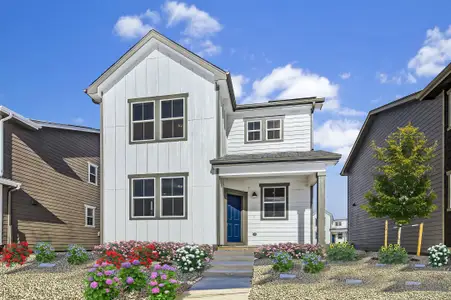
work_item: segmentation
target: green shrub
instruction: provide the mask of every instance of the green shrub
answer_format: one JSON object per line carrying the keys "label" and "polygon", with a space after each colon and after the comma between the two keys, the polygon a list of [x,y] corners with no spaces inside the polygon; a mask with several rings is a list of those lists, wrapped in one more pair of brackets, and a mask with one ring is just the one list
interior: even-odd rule
{"label": "green shrub", "polygon": [[36,253],[36,260],[40,263],[47,263],[51,262],[56,258],[56,254],[54,249],[49,242],[39,242],[35,245],[34,250],[35,255]]}
{"label": "green shrub", "polygon": [[408,262],[408,255],[406,249],[396,244],[395,245],[391,244],[387,246],[388,247],[382,246],[380,249],[378,253],[379,262],[383,264],[404,264]]}
{"label": "green shrub", "polygon": [[285,252],[277,252],[274,254],[273,263],[274,263],[273,268],[276,271],[281,272],[285,272],[290,271],[293,267],[293,263],[291,255]]}
{"label": "green shrub", "polygon": [[432,267],[441,267],[448,264],[449,258],[449,257],[451,253],[447,246],[440,243],[440,244],[432,246],[433,247],[428,248],[429,260],[429,262]]}
{"label": "green shrub", "polygon": [[66,254],[68,263],[72,265],[78,265],[87,262],[89,258],[86,250],[81,246],[74,244],[70,245],[69,246]]}
{"label": "green shrub", "polygon": [[330,261],[352,261],[356,259],[357,257],[356,251],[353,245],[350,244],[346,242],[344,243],[339,243],[328,245],[330,246],[326,249],[327,259]]}
{"label": "green shrub", "polygon": [[310,253],[305,255],[302,257],[304,268],[304,272],[309,273],[317,273],[321,272],[324,268],[325,266],[324,262],[321,261],[321,257],[318,255],[314,253]]}

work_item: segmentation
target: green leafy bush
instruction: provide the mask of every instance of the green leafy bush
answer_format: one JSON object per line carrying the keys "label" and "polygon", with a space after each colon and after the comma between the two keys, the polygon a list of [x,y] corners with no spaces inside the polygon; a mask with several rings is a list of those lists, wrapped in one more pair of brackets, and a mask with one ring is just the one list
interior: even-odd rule
{"label": "green leafy bush", "polygon": [[84,295],[86,300],[108,300],[117,298],[120,292],[120,279],[116,275],[116,270],[115,266],[105,262],[100,265],[95,263],[92,268],[88,270],[87,276],[85,280],[85,288]]}
{"label": "green leafy bush", "polygon": [[176,292],[180,284],[176,279],[176,268],[166,265],[156,265],[154,271],[150,276],[150,281],[148,285],[148,300],[171,300],[176,299]]}
{"label": "green leafy bush", "polygon": [[49,242],[39,242],[35,245],[34,250],[35,255],[36,253],[36,260],[40,263],[47,263],[51,262],[56,258],[56,254],[54,249]]}
{"label": "green leafy bush", "polygon": [[440,244],[432,246],[433,247],[428,248],[429,260],[430,265],[433,267],[441,267],[448,264],[449,257],[451,253],[447,246],[440,243]]}
{"label": "green leafy bush", "polygon": [[391,244],[387,246],[388,247],[382,246],[380,249],[378,253],[379,262],[383,264],[404,264],[408,262],[408,255],[406,249],[396,244]]}
{"label": "green leafy bush", "polygon": [[321,272],[324,268],[325,266],[324,262],[321,261],[321,257],[318,255],[314,253],[310,253],[305,255],[304,255],[302,259],[304,267],[304,272],[309,273],[317,273]]}
{"label": "green leafy bush", "polygon": [[206,252],[196,245],[186,245],[176,250],[175,256],[174,258],[178,267],[182,272],[186,273],[190,273],[195,271],[199,271],[205,268],[207,255]]}
{"label": "green leafy bush", "polygon": [[146,288],[147,280],[147,276],[140,268],[140,264],[141,264],[139,260],[135,260],[131,263],[127,262],[122,263],[121,268],[119,271],[118,276],[121,280],[123,289],[126,292],[136,291],[140,291]]}
{"label": "green leafy bush", "polygon": [[86,250],[81,246],[75,244],[71,244],[68,248],[66,255],[68,263],[72,265],[78,265],[84,263],[88,261],[89,257]]}
{"label": "green leafy bush", "polygon": [[327,259],[330,261],[352,261],[356,259],[357,257],[356,251],[353,245],[350,244],[346,242],[344,243],[339,243],[328,245],[330,246],[326,249]]}
{"label": "green leafy bush", "polygon": [[273,263],[274,263],[273,268],[276,271],[281,272],[285,272],[290,271],[293,267],[293,263],[291,255],[285,252],[277,252],[274,254]]}

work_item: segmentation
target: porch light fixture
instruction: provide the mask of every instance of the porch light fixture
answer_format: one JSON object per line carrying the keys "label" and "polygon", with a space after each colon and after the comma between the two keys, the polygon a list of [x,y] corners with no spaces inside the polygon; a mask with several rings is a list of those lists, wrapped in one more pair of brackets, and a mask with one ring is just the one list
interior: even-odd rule
{"label": "porch light fixture", "polygon": [[257,195],[255,191],[252,193],[252,198],[257,198]]}

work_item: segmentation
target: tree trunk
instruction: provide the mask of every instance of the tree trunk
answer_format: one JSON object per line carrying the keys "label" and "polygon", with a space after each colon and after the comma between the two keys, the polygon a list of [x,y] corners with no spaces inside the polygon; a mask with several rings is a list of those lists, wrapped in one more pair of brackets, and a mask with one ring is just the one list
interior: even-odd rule
{"label": "tree trunk", "polygon": [[398,229],[398,236],[397,243],[400,247],[401,245],[401,235],[402,225],[397,225],[399,226]]}

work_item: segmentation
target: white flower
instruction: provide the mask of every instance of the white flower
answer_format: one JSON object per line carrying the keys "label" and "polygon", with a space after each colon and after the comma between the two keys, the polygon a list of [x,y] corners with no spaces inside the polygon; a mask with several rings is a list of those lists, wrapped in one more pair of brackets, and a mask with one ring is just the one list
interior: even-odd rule
{"label": "white flower", "polygon": [[195,270],[191,267],[189,270],[191,272]]}

